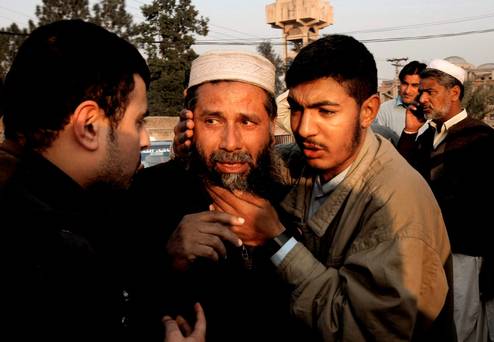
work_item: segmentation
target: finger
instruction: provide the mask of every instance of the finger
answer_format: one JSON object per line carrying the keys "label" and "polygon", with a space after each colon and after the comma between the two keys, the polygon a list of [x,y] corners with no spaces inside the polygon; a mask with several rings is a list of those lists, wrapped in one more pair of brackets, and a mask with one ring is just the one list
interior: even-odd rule
{"label": "finger", "polygon": [[207,190],[209,194],[213,200],[215,206],[221,210],[219,211],[227,212],[231,214],[239,214],[237,210],[231,205],[229,200],[234,201],[236,197],[230,191],[219,187],[212,186],[208,186]]}
{"label": "finger", "polygon": [[193,119],[193,112],[187,109],[184,109],[180,112],[179,117],[180,115],[180,120]]}
{"label": "finger", "polygon": [[198,214],[200,215],[199,219],[205,222],[220,223],[220,224],[229,226],[232,225],[242,225],[246,220],[241,217],[224,212],[216,211],[205,211]]}
{"label": "finger", "polygon": [[213,198],[218,201],[222,200],[222,203],[227,205],[236,211],[240,210],[241,206],[247,203],[260,208],[267,204],[267,200],[261,197],[255,195],[249,192],[237,191],[232,192],[226,189],[222,188],[218,186],[208,186],[208,191]]}
{"label": "finger", "polygon": [[[230,229],[231,226],[226,227],[220,224],[215,225],[209,225],[201,227],[200,232],[206,234],[211,234],[216,236],[220,238],[221,245],[222,244],[221,240],[225,240],[230,242],[235,246],[240,247],[243,243],[241,239],[234,233]],[[222,255],[226,255],[226,251]]]}
{"label": "finger", "polygon": [[217,235],[209,234],[203,234],[202,238],[201,239],[201,244],[211,247],[215,250],[216,253],[224,257],[226,256],[226,248],[223,243],[221,239]]}
{"label": "finger", "polygon": [[192,334],[192,336],[199,337],[204,337],[206,332],[206,319],[203,308],[202,307],[198,302],[194,306],[196,313],[196,322],[194,326],[194,330]]}
{"label": "finger", "polygon": [[267,200],[263,198],[248,192],[236,191],[235,189],[234,194],[235,196],[242,200],[258,207],[262,207],[266,204]]}
{"label": "finger", "polygon": [[199,244],[196,248],[194,254],[199,257],[202,257],[210,259],[217,262],[219,260],[219,256],[217,252],[211,246],[203,244]]}
{"label": "finger", "polygon": [[164,316],[162,320],[163,323],[165,327],[166,335],[166,341],[170,341],[172,337],[175,338],[182,336],[182,334],[180,331],[178,324],[169,316]]}
{"label": "finger", "polygon": [[186,119],[185,126],[188,130],[193,130],[193,129],[195,125],[193,120],[192,119],[188,119],[187,121]]}
{"label": "finger", "polygon": [[192,333],[192,329],[188,323],[182,316],[178,315],[175,320],[184,336],[190,336]]}
{"label": "finger", "polygon": [[179,121],[174,127],[174,132],[175,134],[184,132],[187,128],[186,121]]}

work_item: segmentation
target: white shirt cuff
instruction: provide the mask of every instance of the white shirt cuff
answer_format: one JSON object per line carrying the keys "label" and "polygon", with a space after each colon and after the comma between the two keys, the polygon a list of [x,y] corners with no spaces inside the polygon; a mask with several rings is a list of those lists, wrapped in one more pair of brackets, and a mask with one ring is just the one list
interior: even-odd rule
{"label": "white shirt cuff", "polygon": [[297,241],[294,237],[291,237],[274,255],[270,258],[273,263],[276,267],[278,267],[286,256],[293,248],[296,245]]}

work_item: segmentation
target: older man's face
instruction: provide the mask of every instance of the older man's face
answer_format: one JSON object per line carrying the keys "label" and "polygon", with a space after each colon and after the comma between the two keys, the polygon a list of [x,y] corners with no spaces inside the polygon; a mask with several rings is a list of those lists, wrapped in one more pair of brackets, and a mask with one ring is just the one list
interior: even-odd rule
{"label": "older man's face", "polygon": [[249,190],[248,177],[268,154],[272,139],[271,131],[273,124],[265,107],[266,94],[261,88],[247,83],[232,81],[223,81],[214,83],[206,83],[197,88],[197,102],[194,109],[194,125],[195,148],[200,158],[207,168],[209,174],[208,177],[221,183],[220,185],[230,189]]}

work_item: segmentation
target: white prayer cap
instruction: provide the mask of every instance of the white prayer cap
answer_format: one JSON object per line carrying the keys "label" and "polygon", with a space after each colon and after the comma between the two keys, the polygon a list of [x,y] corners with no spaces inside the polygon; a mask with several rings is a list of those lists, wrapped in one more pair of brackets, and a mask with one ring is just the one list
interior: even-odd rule
{"label": "white prayer cap", "polygon": [[434,69],[439,70],[457,79],[458,80],[463,84],[466,77],[466,73],[464,69],[454,64],[442,59],[433,59],[427,66],[428,69]]}
{"label": "white prayer cap", "polygon": [[254,53],[239,51],[211,51],[203,54],[197,58],[192,63],[188,87],[189,88],[206,82],[213,81],[227,80],[238,81],[252,84],[262,88],[274,95],[275,89],[275,67],[269,60],[262,56]]}

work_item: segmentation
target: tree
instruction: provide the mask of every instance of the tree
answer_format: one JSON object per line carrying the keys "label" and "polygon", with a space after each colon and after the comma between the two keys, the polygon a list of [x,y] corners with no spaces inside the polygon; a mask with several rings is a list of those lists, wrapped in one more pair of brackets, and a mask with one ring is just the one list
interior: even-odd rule
{"label": "tree", "polygon": [[476,85],[469,81],[465,83],[465,93],[463,101],[462,100],[463,104],[470,116],[479,119],[483,119],[486,115],[494,112],[494,84],[486,84]]}
{"label": "tree", "polygon": [[36,16],[39,20],[38,25],[41,26],[58,20],[67,19],[77,19],[87,20],[90,18],[90,14],[88,0],[42,0],[42,6],[37,5],[35,12]]}
{"label": "tree", "polygon": [[183,107],[183,94],[186,78],[190,70],[190,64],[197,56],[191,47],[195,41],[192,34],[207,35],[208,31],[208,19],[198,16],[198,12],[189,0],[155,0],[149,5],[145,5],[141,7],[144,18],[143,23],[138,26],[138,36],[135,40],[148,56],[148,64],[152,73],[152,80],[149,91],[149,108],[151,115],[161,115],[176,116]]}
{"label": "tree", "polygon": [[285,67],[282,60],[279,55],[275,53],[271,43],[268,40],[259,44],[256,49],[262,55],[272,62],[275,67],[275,92],[277,95],[284,91],[285,87],[284,83],[281,79],[282,75],[286,72]]}
{"label": "tree", "polygon": [[3,33],[0,36],[0,78],[4,78],[10,67],[19,47],[24,40],[27,36],[29,30],[20,28],[14,23],[9,26],[5,28],[0,28]]}
{"label": "tree", "polygon": [[132,16],[126,11],[125,4],[125,0],[103,0],[93,6],[93,15],[91,21],[105,28],[123,38],[131,41],[134,34],[134,28]]}

